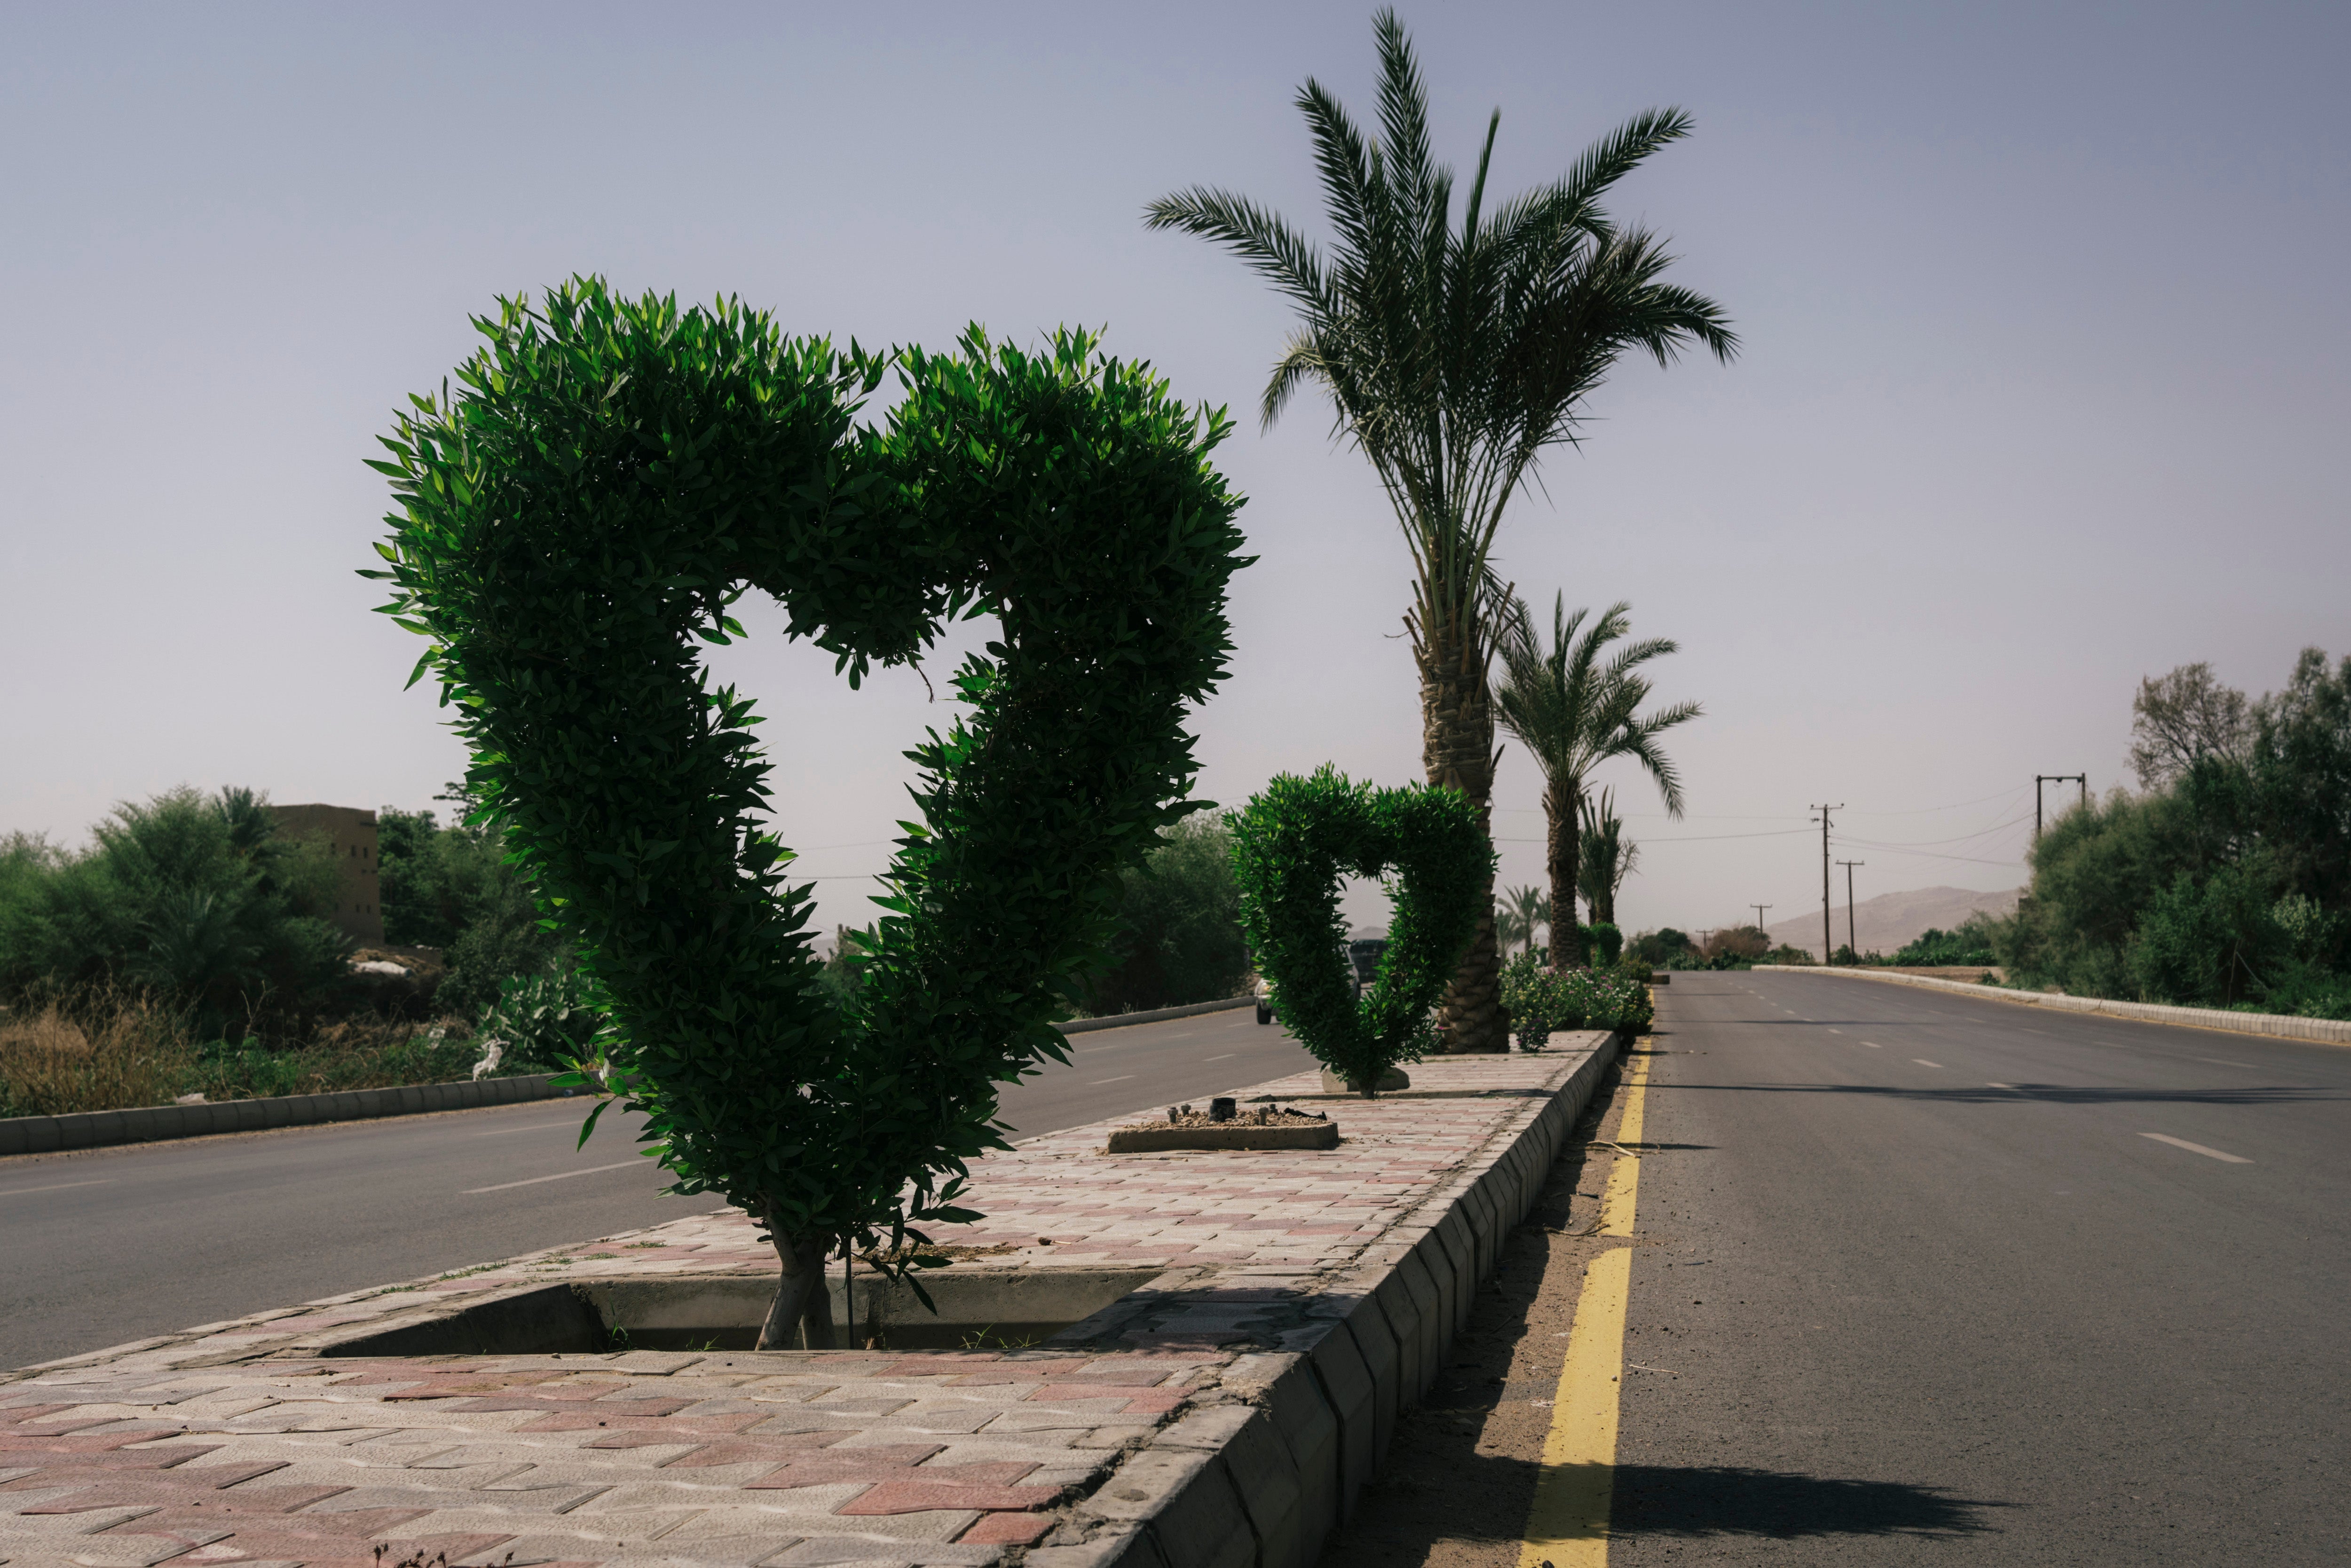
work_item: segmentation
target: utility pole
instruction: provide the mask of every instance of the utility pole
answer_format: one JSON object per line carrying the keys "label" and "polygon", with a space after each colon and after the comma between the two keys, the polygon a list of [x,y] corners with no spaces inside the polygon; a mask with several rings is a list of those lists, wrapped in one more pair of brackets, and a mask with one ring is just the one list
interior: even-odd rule
{"label": "utility pole", "polygon": [[1833,958],[1833,928],[1831,921],[1831,850],[1830,846],[1831,811],[1844,809],[1844,803],[1814,805],[1812,809],[1817,810],[1823,830],[1823,966],[1827,966]]}
{"label": "utility pole", "polygon": [[2043,810],[2042,806],[2043,786],[2047,782],[2075,781],[2080,789],[2080,802],[2086,806],[2086,774],[2078,773],[2074,775],[2035,775],[2035,842],[2041,835],[2043,827]]}
{"label": "utility pole", "polygon": [[1849,950],[1854,954],[1855,965],[1859,963],[1854,902],[1853,881],[1853,868],[1867,863],[1855,861],[1841,861],[1836,862],[1843,865],[1848,870],[1848,910]]}
{"label": "utility pole", "polygon": [[1763,927],[1763,915],[1764,912],[1774,905],[1768,904],[1754,904],[1750,905],[1757,911],[1757,916],[1756,927],[1760,933]]}

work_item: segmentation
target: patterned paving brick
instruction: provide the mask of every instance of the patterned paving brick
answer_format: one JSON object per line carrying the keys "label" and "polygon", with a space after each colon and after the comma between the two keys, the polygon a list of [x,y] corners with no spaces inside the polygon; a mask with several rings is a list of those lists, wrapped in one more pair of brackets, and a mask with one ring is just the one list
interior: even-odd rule
{"label": "patterned paving brick", "polygon": [[1050,1517],[1033,1513],[991,1512],[981,1517],[957,1540],[972,1543],[1027,1546],[1032,1544],[1055,1523]]}

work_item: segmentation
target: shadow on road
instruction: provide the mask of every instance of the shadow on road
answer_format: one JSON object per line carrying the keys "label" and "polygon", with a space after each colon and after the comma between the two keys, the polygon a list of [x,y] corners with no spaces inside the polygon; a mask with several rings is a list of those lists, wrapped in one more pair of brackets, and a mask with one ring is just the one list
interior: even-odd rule
{"label": "shadow on road", "polygon": [[1744,1468],[1622,1465],[1615,1467],[1611,1534],[1617,1537],[1654,1536],[1684,1538],[1737,1536],[1788,1540],[1830,1536],[1909,1534],[1950,1537],[1994,1531],[1983,1511],[2011,1506],[1954,1497],[1942,1489],[1884,1481],[1842,1479]]}

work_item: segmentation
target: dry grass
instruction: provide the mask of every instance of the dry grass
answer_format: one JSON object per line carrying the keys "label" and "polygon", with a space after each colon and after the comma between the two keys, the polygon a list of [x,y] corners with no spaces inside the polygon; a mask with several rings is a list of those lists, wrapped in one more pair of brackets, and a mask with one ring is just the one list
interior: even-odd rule
{"label": "dry grass", "polygon": [[467,1077],[477,1052],[465,1026],[454,1019],[430,1025],[363,1018],[327,1026],[299,1049],[195,1040],[183,1015],[142,994],[108,992],[54,1000],[0,1015],[0,1116],[47,1115],[165,1103],[194,1092],[214,1101],[455,1081]]}
{"label": "dry grass", "polygon": [[52,1000],[37,1012],[13,1013],[0,1019],[0,1114],[19,1116],[155,1104],[189,1092],[179,1087],[197,1068],[197,1052],[175,1013],[142,997],[109,998],[71,1013]]}

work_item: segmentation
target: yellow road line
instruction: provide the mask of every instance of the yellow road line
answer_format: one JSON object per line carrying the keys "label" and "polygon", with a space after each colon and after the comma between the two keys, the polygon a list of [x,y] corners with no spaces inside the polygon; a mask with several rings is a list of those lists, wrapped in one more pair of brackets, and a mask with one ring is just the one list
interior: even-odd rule
{"label": "yellow road line", "polygon": [[[1619,1414],[1624,1337],[1629,1295],[1631,1249],[1619,1247],[1604,1251],[1588,1266],[1574,1314],[1520,1560],[1522,1568],[1605,1568]],[[1628,1238],[1634,1234],[1638,1179],[1638,1155],[1620,1153],[1614,1160],[1604,1198],[1601,1236]],[[1634,1057],[1624,1076],[1625,1110],[1615,1142],[1635,1147],[1642,1136],[1648,1057]]]}

